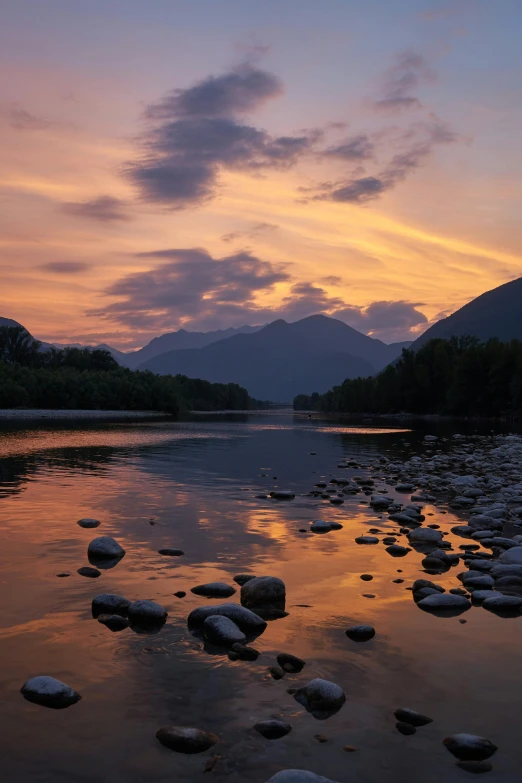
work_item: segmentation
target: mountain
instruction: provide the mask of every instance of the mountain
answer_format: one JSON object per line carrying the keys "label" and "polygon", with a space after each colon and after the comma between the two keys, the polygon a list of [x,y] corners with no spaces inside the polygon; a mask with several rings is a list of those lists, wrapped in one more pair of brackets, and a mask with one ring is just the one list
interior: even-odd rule
{"label": "mountain", "polygon": [[20,323],[12,319],[8,318],[0,317],[0,327],[10,327],[8,328],[19,327],[26,329]]}
{"label": "mountain", "polygon": [[[156,356],[173,350],[192,349],[202,348],[214,342],[231,337],[237,334],[250,334],[260,330],[262,326],[246,326],[206,332],[193,332],[182,329],[162,335],[153,339],[141,349],[123,354],[119,352],[123,358],[114,357],[121,363],[134,369],[140,365]],[[107,350],[115,351],[107,346]]]}
{"label": "mountain", "polygon": [[446,318],[442,319],[433,325],[414,342],[411,347],[415,350],[431,339],[438,338],[446,339],[451,337],[468,335],[477,337],[482,341],[495,337],[502,341],[508,341],[515,338],[522,341],[522,277],[484,293]]}
{"label": "mountain", "polygon": [[310,394],[315,391],[322,392],[343,381],[346,377],[369,376],[397,355],[397,349],[363,335],[342,322],[318,314],[291,324],[280,319],[251,334],[239,334],[198,349],[174,350],[157,356],[139,365],[138,369],[145,369],[160,374],[182,374],[215,382],[235,382],[245,387],[253,397],[278,402],[289,402],[299,393]]}

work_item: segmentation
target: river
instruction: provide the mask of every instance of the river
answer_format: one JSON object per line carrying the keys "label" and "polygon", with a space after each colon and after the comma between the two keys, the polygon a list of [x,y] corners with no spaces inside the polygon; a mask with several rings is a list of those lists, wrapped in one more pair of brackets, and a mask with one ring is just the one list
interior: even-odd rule
{"label": "river", "polygon": [[[380,455],[404,458],[424,448],[422,438],[428,431],[447,436],[464,425],[351,423],[276,411],[268,413],[200,415],[182,422],[4,424],[0,430],[0,686],[3,777],[11,783],[187,783],[205,779],[235,783],[263,783],[279,769],[303,767],[342,783],[453,783],[473,776],[457,767],[441,740],[451,733],[466,732],[491,738],[499,747],[488,781],[517,781],[521,769],[520,698],[521,618],[504,619],[474,607],[465,619],[436,617],[418,610],[406,588],[424,574],[416,551],[403,558],[390,557],[383,546],[360,546],[353,540],[373,526],[387,532],[397,527],[369,508],[365,495],[347,496],[339,507],[308,494],[315,484],[339,474],[338,463],[350,456],[363,467],[343,471],[343,475],[368,475],[367,465]],[[187,629],[187,614],[196,607],[213,602],[190,593],[191,586],[220,580],[240,589],[231,579],[239,572],[278,576],[286,583],[288,617],[271,621],[254,645],[262,654],[255,662],[234,661],[205,647]],[[100,592],[155,600],[168,608],[169,618],[159,633],[112,632],[91,616],[91,599]],[[319,722],[286,691],[316,677],[333,681],[345,689],[346,703],[336,715]],[[53,710],[25,701],[19,689],[28,678],[42,673],[63,680],[82,694],[82,700],[66,710]],[[156,730],[167,724],[192,726],[218,733],[220,743],[204,754],[184,755],[169,751],[155,740]],[[95,580],[79,576],[76,569],[88,565],[87,545],[97,535],[111,535],[125,547],[126,557]],[[408,737],[395,730],[394,709],[416,708],[434,721]],[[268,670],[279,652],[293,653],[307,661],[303,671],[275,681]],[[276,717],[293,725],[285,738],[268,741],[251,729],[257,721]],[[369,622],[378,631],[371,641],[358,644],[345,636],[347,626]],[[457,513],[428,506],[423,511],[446,532],[461,519]],[[300,532],[316,519],[338,520],[344,528],[321,536]],[[279,487],[297,493],[291,502],[256,497]],[[83,516],[101,520],[98,530],[81,529],[76,523]],[[157,553],[163,547],[180,547],[186,554],[172,559]],[[446,587],[457,585],[454,569],[437,580]],[[363,572],[374,576],[371,582],[360,581]],[[449,536],[456,549],[463,540]],[[202,772],[211,758],[213,771]]]}

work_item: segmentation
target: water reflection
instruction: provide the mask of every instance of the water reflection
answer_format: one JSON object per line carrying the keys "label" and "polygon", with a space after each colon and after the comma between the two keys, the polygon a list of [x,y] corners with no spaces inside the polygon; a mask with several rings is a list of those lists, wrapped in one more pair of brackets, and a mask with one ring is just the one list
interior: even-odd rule
{"label": "water reflection", "polygon": [[[338,461],[351,456],[364,466],[378,454],[400,454],[421,441],[424,431],[354,432],[338,423],[257,416],[204,417],[178,424],[108,425],[4,432],[0,437],[0,508],[2,536],[0,612],[3,772],[13,782],[97,781],[136,782],[194,781],[202,773],[205,757],[173,755],[154,740],[157,729],[172,722],[215,731],[222,738],[215,750],[222,757],[211,774],[218,781],[262,783],[280,767],[307,767],[339,781],[458,781],[464,773],[453,766],[440,740],[449,733],[467,731],[488,736],[500,746],[489,781],[515,780],[521,757],[518,741],[518,678],[520,620],[504,620],[476,608],[467,613],[465,626],[456,619],[431,617],[416,608],[406,587],[421,575],[419,554],[394,559],[380,546],[358,546],[353,539],[376,526],[386,534],[393,526],[356,497],[346,496],[343,507],[306,495],[316,482],[338,474]],[[190,586],[213,581],[231,582],[236,573],[274,574],[286,581],[288,618],[272,621],[254,644],[262,653],[257,662],[230,661],[227,656],[210,654],[186,626],[190,610],[213,601],[190,594]],[[156,600],[169,610],[169,619],[159,634],[113,633],[91,616],[91,598],[102,592]],[[286,691],[317,676],[342,685],[348,700],[338,713],[320,724]],[[18,692],[23,681],[45,673],[71,684],[84,698],[65,712],[52,712],[24,701]],[[126,549],[126,557],[96,580],[80,577],[76,569],[88,565],[87,544],[96,535],[113,535]],[[435,720],[412,738],[396,733],[393,711],[401,705],[421,710]],[[308,662],[302,672],[275,682],[267,671],[280,651],[295,654]],[[290,722],[294,730],[282,740],[268,742],[250,729],[255,722],[274,717]],[[363,645],[349,640],[343,632],[351,624],[375,625],[377,636]],[[321,536],[298,532],[318,518],[341,522],[344,529]],[[255,498],[277,487],[295,490],[297,499],[288,503]],[[445,531],[455,524],[455,516],[427,508]],[[81,529],[76,519],[94,517],[103,523],[96,531]],[[165,546],[183,549],[185,556],[168,559],[157,552]],[[439,580],[454,586],[454,569]],[[329,736],[326,744],[313,740],[317,732]],[[357,746],[358,753],[345,754],[343,745]],[[364,572],[374,575],[370,584],[359,579]],[[404,584],[393,583],[400,569]]]}

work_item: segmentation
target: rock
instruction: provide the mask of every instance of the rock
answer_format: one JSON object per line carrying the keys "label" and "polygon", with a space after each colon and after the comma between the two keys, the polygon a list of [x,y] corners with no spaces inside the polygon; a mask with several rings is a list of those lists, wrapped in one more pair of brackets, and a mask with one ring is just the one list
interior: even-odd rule
{"label": "rock", "polygon": [[408,723],[404,722],[397,722],[396,727],[399,732],[404,735],[412,735],[416,733],[416,728],[412,725]]}
{"label": "rock", "polygon": [[277,655],[277,661],[283,670],[290,673],[299,673],[303,669],[306,664],[306,662],[296,656],[286,653],[281,653]]}
{"label": "rock", "polygon": [[453,735],[443,740],[443,743],[449,752],[453,754],[458,759],[462,761],[483,761],[491,757],[498,749],[490,740],[474,735],[462,733]]}
{"label": "rock", "polygon": [[259,651],[249,646],[239,643],[234,643],[231,648],[234,653],[238,655],[238,659],[245,661],[252,661],[256,660],[260,655]]}
{"label": "rock", "polygon": [[522,565],[522,546],[518,546],[509,549],[505,551],[500,555],[499,560],[501,564],[511,565],[515,564],[518,565]]}
{"label": "rock", "polygon": [[463,583],[468,591],[479,590],[493,589],[494,582],[493,578],[487,575],[476,577],[464,580]]}
{"label": "rock", "polygon": [[265,720],[254,724],[253,728],[266,739],[278,739],[283,737],[292,731],[292,727],[288,724],[278,720]]}
{"label": "rock", "polygon": [[285,584],[281,579],[271,576],[261,576],[246,582],[241,588],[241,605],[261,615],[271,615],[273,609],[284,611],[285,607],[286,591]]}
{"label": "rock", "polygon": [[55,575],[59,578],[65,578],[70,576],[70,573],[68,572],[62,572]]}
{"label": "rock", "polygon": [[83,518],[78,520],[77,524],[81,527],[87,529],[96,528],[101,525],[100,521],[92,518]]}
{"label": "rock", "polygon": [[491,567],[490,574],[495,579],[507,576],[517,576],[522,578],[522,565],[516,564],[495,564]]}
{"label": "rock", "polygon": [[480,774],[489,772],[493,769],[492,765],[488,762],[484,761],[457,761],[456,766],[460,767],[459,768],[471,773]]}
{"label": "rock", "polygon": [[358,642],[362,642],[367,641],[371,639],[375,636],[375,630],[372,626],[368,625],[356,625],[348,628],[344,633],[352,640]]}
{"label": "rock", "polygon": [[233,581],[234,581],[241,586],[252,579],[256,578],[255,575],[245,574],[240,574],[233,577]]}
{"label": "rock", "polygon": [[500,616],[508,617],[519,616],[522,612],[522,597],[506,595],[493,595],[482,601],[482,607]]}
{"label": "rock", "polygon": [[219,741],[219,737],[215,734],[198,729],[178,726],[168,726],[162,728],[156,733],[156,737],[162,745],[174,751],[189,754],[201,753],[212,747]]}
{"label": "rock", "polygon": [[285,673],[282,668],[275,666],[273,666],[268,668],[268,670],[273,679],[278,680],[282,679],[285,675]]}
{"label": "rock", "polygon": [[81,695],[61,681],[49,676],[35,676],[25,682],[21,689],[21,692],[25,699],[34,703],[56,709],[67,708],[81,699]]}
{"label": "rock", "polygon": [[101,576],[101,571],[93,567],[81,567],[81,568],[77,570],[77,573],[82,576],[89,578],[97,578]]}
{"label": "rock", "polygon": [[101,594],[92,599],[92,613],[94,617],[98,617],[101,614],[112,614],[127,615],[128,609],[131,604],[131,601],[117,594]]}
{"label": "rock", "polygon": [[430,588],[438,592],[443,593],[446,591],[442,586],[435,583],[429,580],[423,579],[417,579],[414,583],[412,587],[412,591],[415,592],[424,588]]}
{"label": "rock", "polygon": [[373,580],[373,576],[369,574],[362,574],[360,577],[361,580],[366,581],[371,581]]}
{"label": "rock", "polygon": [[188,617],[188,622],[189,626],[202,626],[206,618],[212,615],[222,615],[227,617],[233,621],[242,631],[252,631],[260,633],[265,629],[267,625],[266,621],[250,610],[238,604],[229,603],[211,606],[199,607],[193,610]]}
{"label": "rock", "polygon": [[366,545],[378,544],[379,543],[379,539],[377,537],[373,536],[365,535],[367,536],[360,536],[354,539],[357,544]]}
{"label": "rock", "polygon": [[211,615],[205,619],[203,626],[204,635],[206,639],[215,644],[226,646],[231,646],[236,643],[243,644],[246,640],[246,636],[234,622],[227,617],[222,615]]}
{"label": "rock", "polygon": [[426,726],[434,720],[420,713],[408,708],[398,708],[394,713],[394,715],[398,721],[409,724],[416,727]]}
{"label": "rock", "polygon": [[435,595],[439,594],[439,591],[433,588],[425,587],[413,592],[413,598],[416,603],[431,595]]}
{"label": "rock", "polygon": [[186,592],[184,591],[178,591],[173,594],[173,595],[178,598],[183,598],[186,596]]}
{"label": "rock", "polygon": [[99,537],[92,540],[88,546],[88,554],[89,558],[98,559],[117,559],[121,558],[125,555],[125,551],[116,540],[110,537]]}
{"label": "rock", "polygon": [[174,548],[163,548],[159,550],[158,549],[158,553],[162,555],[172,557],[177,557],[182,556],[185,554],[182,550]]}
{"label": "rock", "polygon": [[439,545],[443,540],[442,534],[439,530],[435,530],[431,528],[424,528],[420,527],[411,531],[408,535],[409,542],[413,544],[434,544]]}
{"label": "rock", "polygon": [[311,681],[305,686],[297,690],[294,696],[296,700],[305,707],[308,712],[318,719],[325,719],[338,712],[346,700],[345,692],[336,684],[326,680],[317,678]]}
{"label": "rock", "polygon": [[204,584],[191,588],[191,592],[197,595],[213,598],[226,598],[231,596],[236,593],[235,589],[225,583],[219,582],[213,582]]}
{"label": "rock", "polygon": [[471,604],[469,600],[461,596],[446,593],[442,594],[431,595],[421,600],[416,606],[424,610],[440,616],[456,616],[471,608]]}
{"label": "rock", "polygon": [[448,568],[449,564],[438,558],[431,556],[427,556],[422,560],[422,564],[423,568],[429,572],[441,572]]}
{"label": "rock", "polygon": [[130,604],[128,608],[128,616],[131,623],[138,625],[159,625],[164,623],[168,615],[167,610],[159,604],[150,600],[139,600]]}
{"label": "rock", "polygon": [[275,499],[282,500],[291,500],[295,498],[295,492],[288,490],[276,490],[271,492],[270,491],[270,496]]}
{"label": "rock", "polygon": [[337,783],[335,781],[305,770],[293,769],[289,769],[278,772],[265,782],[268,783]]}
{"label": "rock", "polygon": [[130,624],[128,619],[117,614],[102,614],[97,617],[99,622],[107,627],[114,632],[118,632],[123,630],[127,628]]}
{"label": "rock", "polygon": [[411,551],[411,549],[395,544],[386,547],[386,552],[394,557],[403,557]]}
{"label": "rock", "polygon": [[331,524],[329,522],[322,520],[316,520],[310,525],[310,530],[315,533],[326,533],[332,530]]}
{"label": "rock", "polygon": [[485,590],[474,590],[471,595],[471,600],[473,605],[480,604],[484,601],[494,596],[502,595],[489,589]]}

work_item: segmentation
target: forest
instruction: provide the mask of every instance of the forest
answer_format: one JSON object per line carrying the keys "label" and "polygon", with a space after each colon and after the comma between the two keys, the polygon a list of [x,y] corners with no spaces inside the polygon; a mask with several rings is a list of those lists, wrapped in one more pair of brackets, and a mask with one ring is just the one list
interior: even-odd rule
{"label": "forest", "polygon": [[328,412],[389,414],[398,413],[496,417],[522,414],[522,342],[515,340],[504,342],[494,339],[482,342],[473,337],[454,337],[450,339],[432,339],[415,351],[404,348],[401,357],[378,374],[372,377],[347,379],[324,394],[298,395],[293,402],[294,410],[318,410]]}
{"label": "forest", "polygon": [[83,348],[45,348],[21,327],[0,327],[0,408],[21,408],[107,410],[151,410],[175,415],[187,410],[242,410],[256,406],[245,389],[235,383],[221,384],[181,376],[159,376],[147,371],[132,371],[119,365],[108,351]]}

